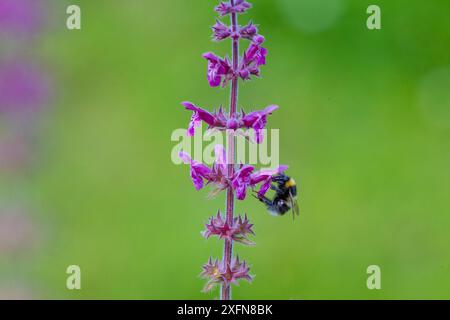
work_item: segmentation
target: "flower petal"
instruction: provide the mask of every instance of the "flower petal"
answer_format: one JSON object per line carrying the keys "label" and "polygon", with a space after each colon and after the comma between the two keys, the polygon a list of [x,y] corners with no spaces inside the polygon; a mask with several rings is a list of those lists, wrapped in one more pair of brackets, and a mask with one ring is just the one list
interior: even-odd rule
{"label": "flower petal", "polygon": [[276,105],[270,105],[264,109],[251,112],[243,117],[242,120],[244,124],[247,128],[261,129],[265,127],[267,114],[268,116],[280,107]]}
{"label": "flower petal", "polygon": [[179,154],[180,159],[182,160],[184,164],[191,164],[192,160],[190,156],[186,153],[182,151],[180,151]]}
{"label": "flower petal", "polygon": [[182,151],[179,154],[180,159],[186,164],[190,164],[190,175],[194,185],[197,190],[199,190],[203,188],[204,183],[203,179],[208,180],[208,182],[211,178],[211,169],[207,166],[194,160],[186,153]]}
{"label": "flower petal", "polygon": [[201,125],[201,121],[199,118],[197,113],[194,113],[191,118],[187,131],[188,136],[192,137],[193,136],[195,135],[195,128],[199,127]]}
{"label": "flower petal", "polygon": [[264,113],[267,115],[270,115],[271,114],[279,108],[279,106],[277,105],[271,105],[269,106],[264,109]]}
{"label": "flower petal", "polygon": [[194,161],[193,160],[192,165],[191,165],[198,174],[206,179],[209,179],[209,175],[211,174],[211,169],[207,166],[201,163]]}
{"label": "flower petal", "polygon": [[223,59],[217,56],[213,52],[208,52],[203,55],[204,58],[208,60],[207,75],[208,81],[211,87],[216,87],[221,84],[223,79],[225,79],[224,84],[225,84],[229,75],[231,71],[231,66],[228,59]]}
{"label": "flower petal", "polygon": [[261,186],[258,192],[258,196],[260,197],[264,197],[267,192],[270,188],[271,184],[271,179],[267,179]]}
{"label": "flower petal", "polygon": [[247,186],[245,184],[241,184],[236,190],[236,196],[238,200],[245,200],[246,196]]}
{"label": "flower petal", "polygon": [[235,179],[240,180],[244,180],[249,178],[254,169],[254,167],[250,165],[244,165],[236,172],[235,177]]}
{"label": "flower petal", "polygon": [[181,103],[186,109],[194,112],[197,116],[199,120],[203,121],[208,124],[208,125],[213,126],[215,122],[215,118],[213,114],[202,108],[201,108],[190,102],[185,101]]}
{"label": "flower petal", "polygon": [[202,189],[204,184],[203,179],[198,173],[198,172],[191,167],[191,171],[190,172],[191,178],[196,189],[197,190],[198,190]]}
{"label": "flower petal", "polygon": [[244,200],[246,196],[246,191],[248,187],[250,184],[250,177],[254,169],[254,167],[250,165],[244,165],[236,172],[234,178],[232,182],[232,186],[235,190],[236,192],[236,196],[238,200]]}

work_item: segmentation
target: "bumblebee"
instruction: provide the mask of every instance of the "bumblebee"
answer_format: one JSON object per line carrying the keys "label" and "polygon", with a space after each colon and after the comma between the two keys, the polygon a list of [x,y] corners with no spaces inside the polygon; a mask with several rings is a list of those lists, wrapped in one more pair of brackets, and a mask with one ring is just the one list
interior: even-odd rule
{"label": "bumblebee", "polygon": [[271,189],[275,191],[275,194],[272,200],[264,196],[254,196],[258,199],[265,204],[268,210],[272,215],[281,216],[285,215],[291,209],[294,217],[299,215],[299,209],[296,197],[297,197],[297,189],[295,180],[283,174],[280,174],[272,177],[272,182]]}

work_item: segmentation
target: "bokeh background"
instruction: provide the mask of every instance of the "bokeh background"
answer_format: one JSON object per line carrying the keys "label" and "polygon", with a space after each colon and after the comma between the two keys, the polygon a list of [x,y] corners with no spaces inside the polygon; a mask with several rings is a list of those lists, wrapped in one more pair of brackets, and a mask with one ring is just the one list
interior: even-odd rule
{"label": "bokeh background", "polygon": [[[206,65],[200,54],[211,50],[222,55],[229,52],[229,43],[214,44],[210,39],[217,1],[95,0],[48,1],[0,0],[0,298],[126,299],[213,299],[219,293],[202,294],[201,265],[211,256],[220,256],[223,244],[215,238],[207,242],[199,235],[207,218],[224,205],[224,194],[206,201],[206,192],[195,192],[186,167],[171,163],[172,130],[186,127],[190,116],[178,103],[186,99],[211,108],[228,102],[228,90],[210,89],[205,79]],[[277,218],[268,215],[260,204],[251,199],[237,204],[238,212],[247,212],[255,224],[257,247],[236,246],[236,252],[248,260],[256,277],[253,284],[242,283],[232,294],[236,299],[450,299],[450,1],[442,0],[429,1],[301,0],[253,0],[254,9],[239,19],[243,23],[252,18],[266,37],[269,55],[262,79],[241,85],[240,104],[249,110],[275,103],[282,107],[270,119],[269,128],[281,128],[281,162],[290,165],[289,174],[299,182],[301,217],[294,224],[289,217]],[[80,4],[82,11],[82,31],[67,31],[65,9],[70,4]],[[366,28],[366,8],[373,3],[382,8],[382,30],[371,31]],[[66,290],[66,267],[75,264],[82,268],[82,290]],[[368,290],[366,268],[374,263],[382,269],[382,290]]]}

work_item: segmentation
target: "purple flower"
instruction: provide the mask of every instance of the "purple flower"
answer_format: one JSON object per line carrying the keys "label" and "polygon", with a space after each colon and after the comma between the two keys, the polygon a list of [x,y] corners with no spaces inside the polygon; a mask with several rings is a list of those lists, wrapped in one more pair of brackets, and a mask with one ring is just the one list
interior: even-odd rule
{"label": "purple flower", "polygon": [[211,87],[216,87],[221,85],[224,86],[228,83],[227,82],[233,78],[233,73],[231,65],[227,58],[223,59],[210,52],[203,54],[204,58],[208,60],[207,74],[207,78],[209,83]]}
{"label": "purple flower", "polygon": [[231,225],[227,223],[224,216],[223,218],[219,210],[216,217],[211,217],[206,225],[206,230],[201,234],[207,239],[212,236],[217,236],[221,239],[226,239],[236,241],[248,245],[253,245],[255,244],[246,237],[250,234],[255,235],[252,229],[253,225],[249,221],[246,214],[244,217],[238,216],[234,217]]}
{"label": "purple flower", "polygon": [[182,102],[181,104],[188,110],[192,111],[193,113],[187,132],[189,137],[195,135],[195,128],[201,125],[202,121],[206,123],[210,128],[214,127],[218,128],[222,128],[226,126],[227,119],[221,107],[218,112],[213,114],[197,106],[190,102]]}
{"label": "purple flower", "polygon": [[216,24],[212,27],[213,31],[213,39],[216,41],[220,41],[230,37],[232,35],[232,31],[231,28],[226,25],[219,20],[216,20]]}
{"label": "purple flower", "polygon": [[213,184],[215,188],[211,193],[211,197],[212,196],[221,191],[227,188],[229,184],[227,176],[227,169],[225,157],[225,149],[220,145],[215,145],[215,154],[216,158],[215,162],[212,167],[212,169],[207,166],[192,159],[188,154],[184,152],[180,152],[179,156],[185,164],[190,164],[190,175],[196,190],[202,189],[205,181],[209,184]]}
{"label": "purple flower", "polygon": [[236,192],[236,196],[238,200],[243,200],[246,198],[246,194],[247,188],[251,186],[250,179],[251,175],[254,171],[254,167],[250,165],[242,165],[240,169],[235,173],[232,183],[232,186]]}
{"label": "purple flower", "polygon": [[212,290],[217,284],[222,284],[229,287],[232,283],[237,284],[238,279],[243,279],[250,282],[254,279],[249,273],[250,269],[245,261],[240,262],[239,257],[234,257],[229,264],[225,264],[221,262],[217,259],[213,261],[211,257],[203,267],[203,270],[201,274],[202,277],[208,279],[208,281],[203,290],[204,292],[208,292]]}
{"label": "purple flower", "polygon": [[214,126],[215,122],[214,116],[210,113],[202,108],[198,107],[193,104],[189,102],[182,102],[181,104],[188,110],[193,111],[193,114],[191,118],[187,132],[188,132],[188,136],[193,136],[195,133],[195,128],[201,125],[202,121],[206,122],[209,126]]}
{"label": "purple flower", "polygon": [[251,43],[244,56],[244,62],[247,66],[253,62],[258,66],[266,64],[266,60],[267,50],[260,45],[266,40],[263,36],[259,35],[255,37],[254,38],[252,43]]}
{"label": "purple flower", "polygon": [[263,36],[258,35],[253,38],[253,41],[245,52],[242,58],[240,66],[239,75],[243,80],[249,80],[251,75],[258,76],[260,75],[260,66],[265,65],[266,63],[266,58],[268,51],[260,45],[265,41]]}
{"label": "purple flower", "polygon": [[249,22],[248,24],[240,29],[239,32],[240,37],[244,39],[253,40],[255,36],[257,36],[258,31],[257,27],[252,23],[254,22]]}
{"label": "purple flower", "polygon": [[262,110],[254,111],[246,115],[242,114],[242,119],[243,127],[248,128],[254,129],[257,143],[261,143],[263,138],[262,131],[266,126],[267,122],[267,116],[271,114],[280,107],[276,105],[271,105]]}
{"label": "purple flower", "polygon": [[244,13],[249,9],[251,8],[251,4],[244,0],[235,0],[235,3],[233,7],[230,2],[221,2],[215,9],[215,11],[219,13],[222,16],[224,16],[231,13]]}
{"label": "purple flower", "polygon": [[199,190],[203,188],[204,183],[204,179],[208,181],[210,180],[211,176],[211,169],[205,165],[198,162],[192,159],[191,158],[188,154],[184,152],[179,152],[179,156],[185,164],[189,164],[190,166],[190,175],[194,185],[197,190]]}

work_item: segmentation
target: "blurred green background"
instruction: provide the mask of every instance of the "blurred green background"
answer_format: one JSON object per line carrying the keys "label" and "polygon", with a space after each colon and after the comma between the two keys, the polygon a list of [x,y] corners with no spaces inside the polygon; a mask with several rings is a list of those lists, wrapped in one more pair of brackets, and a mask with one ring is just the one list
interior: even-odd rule
{"label": "blurred green background", "polygon": [[[240,105],[248,110],[276,103],[282,107],[269,120],[269,128],[280,128],[281,163],[290,165],[289,174],[299,182],[301,217],[294,224],[290,217],[271,217],[252,197],[237,204],[237,212],[247,212],[255,225],[257,247],[249,248],[237,245],[235,251],[249,262],[256,277],[253,284],[243,283],[232,291],[234,299],[450,299],[450,2],[446,0],[427,1],[301,0],[253,0],[254,9],[239,18],[242,23],[253,20],[267,40],[268,64],[262,71],[262,78],[240,86]],[[170,140],[172,130],[186,127],[190,116],[178,103],[186,99],[211,108],[228,102],[228,89],[210,89],[205,78],[206,63],[200,54],[210,50],[222,55],[229,53],[229,42],[217,44],[210,41],[216,1],[94,0],[71,1],[82,8],[82,31],[66,30],[65,2],[54,3],[51,29],[35,46],[32,53],[48,65],[55,80],[53,107],[43,121],[36,143],[40,151],[36,170],[20,183],[0,182],[5,193],[12,197],[25,193],[37,212],[35,218],[45,231],[44,241],[27,256],[2,258],[3,278],[19,279],[30,287],[36,298],[93,299],[213,299],[219,293],[201,294],[204,281],[197,276],[209,256],[221,256],[222,243],[214,238],[206,242],[200,234],[206,219],[224,205],[225,193],[210,201],[205,190],[196,193],[189,178],[188,167],[173,165],[170,156],[175,143]],[[66,290],[66,266],[78,264],[82,271],[82,290]],[[368,5],[377,3],[382,9],[382,30],[370,31],[366,26]],[[366,268],[373,264],[382,267],[382,290],[368,290]]]}

